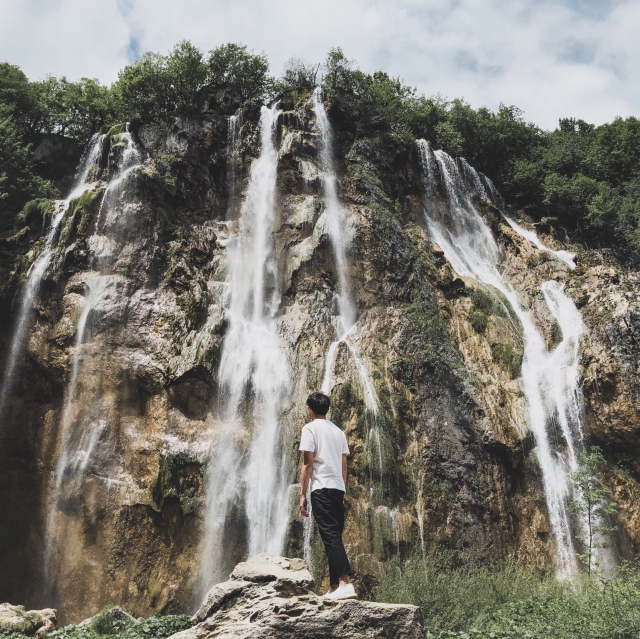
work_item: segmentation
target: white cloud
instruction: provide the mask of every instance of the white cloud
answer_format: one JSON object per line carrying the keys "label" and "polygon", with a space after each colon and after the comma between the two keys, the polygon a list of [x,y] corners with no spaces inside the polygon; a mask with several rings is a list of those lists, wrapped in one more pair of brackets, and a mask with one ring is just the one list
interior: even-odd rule
{"label": "white cloud", "polygon": [[381,69],[401,77],[427,95],[438,93],[450,97],[464,97],[474,106],[486,105],[495,109],[501,102],[521,106],[527,118],[551,129],[560,117],[574,116],[598,123],[640,112],[640,46],[637,34],[640,27],[640,0],[318,0],[307,2],[296,0],[61,0],[23,2],[0,0],[0,57],[20,65],[30,77],[40,77],[49,72],[74,78],[88,75],[109,83],[117,77],[117,71],[139,50],[168,51],[178,40],[187,39],[206,50],[228,41],[239,41],[268,55],[274,72],[279,73],[290,55],[312,62],[323,60],[329,48],[338,45],[366,71]]}

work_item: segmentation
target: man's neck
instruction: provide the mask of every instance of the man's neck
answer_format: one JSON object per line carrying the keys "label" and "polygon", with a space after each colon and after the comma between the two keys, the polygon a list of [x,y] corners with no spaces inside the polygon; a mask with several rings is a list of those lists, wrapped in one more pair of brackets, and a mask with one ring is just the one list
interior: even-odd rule
{"label": "man's neck", "polygon": [[327,420],[326,415],[321,415],[323,416],[318,415],[314,415],[314,420]]}

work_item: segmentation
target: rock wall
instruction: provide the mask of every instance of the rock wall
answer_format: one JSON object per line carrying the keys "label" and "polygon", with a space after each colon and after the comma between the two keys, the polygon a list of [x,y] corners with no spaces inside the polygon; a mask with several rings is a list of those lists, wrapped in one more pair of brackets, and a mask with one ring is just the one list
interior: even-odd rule
{"label": "rock wall", "polygon": [[[177,118],[170,126],[144,125],[131,132],[143,162],[122,181],[113,204],[104,208],[107,177],[114,175],[123,150],[116,132],[106,138],[93,194],[66,212],[54,266],[47,272],[34,311],[33,326],[17,382],[0,427],[0,600],[20,601],[30,607],[55,606],[64,611],[63,622],[83,619],[113,601],[136,615],[184,610],[197,603],[208,449],[220,428],[216,374],[225,329],[225,248],[238,231],[239,202],[259,146],[256,113],[244,113],[238,164],[230,169],[227,156],[228,117],[207,100],[199,117]],[[517,326],[485,300],[474,283],[457,277],[427,233],[424,218],[425,196],[415,144],[391,135],[353,141],[337,125],[335,129],[337,166],[350,229],[349,270],[359,320],[350,341],[372,378],[381,408],[375,421],[367,412],[353,359],[346,344],[338,346],[331,418],[346,431],[351,449],[346,540],[361,594],[370,595],[384,562],[423,548],[447,547],[490,560],[508,554],[541,567],[552,565],[553,543],[518,372],[522,348]],[[611,463],[607,479],[620,505],[618,552],[634,553],[640,540],[636,446],[640,423],[638,275],[600,252],[580,250],[575,271],[516,234],[489,201],[476,201],[505,252],[504,272],[525,303],[536,309],[536,320],[552,348],[555,328],[538,289],[543,280],[558,279],[580,307],[589,330],[581,348],[587,436],[604,449]],[[282,445],[288,450],[288,481],[295,484],[298,464],[297,442],[305,417],[304,397],[322,384],[326,351],[334,338],[337,278],[331,247],[322,224],[323,203],[317,157],[317,133],[310,105],[301,111],[281,114],[278,127],[278,224],[273,234],[282,293],[276,319],[293,373],[289,407],[282,419]],[[17,236],[0,241],[2,357],[6,359],[21,281],[41,246],[42,220],[35,220]],[[231,515],[224,536],[228,571],[245,557],[246,524],[240,507]],[[293,507],[285,554],[301,557],[305,551],[305,531]],[[309,537],[316,580],[322,582],[322,549],[314,533]],[[61,479],[55,476],[63,452],[75,455]],[[85,336],[78,345],[78,323],[90,300]],[[553,227],[537,228],[551,247],[558,247]],[[75,353],[78,367],[77,384],[69,400]],[[337,106],[329,117],[340,122]]]}

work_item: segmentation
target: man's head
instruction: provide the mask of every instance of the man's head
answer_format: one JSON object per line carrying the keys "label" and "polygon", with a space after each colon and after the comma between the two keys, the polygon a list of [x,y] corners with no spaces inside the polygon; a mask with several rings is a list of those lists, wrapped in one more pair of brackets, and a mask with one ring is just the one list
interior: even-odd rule
{"label": "man's head", "polygon": [[325,417],[330,407],[330,398],[319,392],[315,392],[310,394],[306,403],[310,413],[313,418],[320,417]]}

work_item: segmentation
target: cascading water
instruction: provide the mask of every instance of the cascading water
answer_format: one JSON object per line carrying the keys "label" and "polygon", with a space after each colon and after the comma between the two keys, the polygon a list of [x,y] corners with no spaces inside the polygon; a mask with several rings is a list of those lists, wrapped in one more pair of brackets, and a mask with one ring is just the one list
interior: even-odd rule
{"label": "cascading water", "polygon": [[277,267],[272,238],[276,219],[275,202],[277,170],[277,154],[274,141],[279,113],[275,106],[271,108],[262,107],[260,123],[261,153],[252,167],[250,180],[240,214],[238,236],[227,248],[227,315],[229,327],[223,342],[219,372],[219,386],[222,395],[220,429],[214,437],[208,466],[207,501],[201,582],[203,589],[218,579],[235,559],[224,546],[225,525],[232,510],[243,504],[248,533],[243,553],[250,556],[260,552],[280,553],[288,522],[289,501],[284,448],[280,442],[280,418],[286,408],[290,375],[287,358],[274,316],[280,301],[277,279]]}
{"label": "cascading water", "polygon": [[321,175],[325,205],[325,226],[332,245],[338,278],[339,291],[337,297],[338,305],[337,340],[332,343],[326,356],[325,371],[322,387],[322,392],[329,394],[333,385],[333,370],[337,348],[340,343],[346,344],[353,359],[363,390],[366,407],[375,416],[378,411],[378,399],[366,368],[348,339],[356,324],[356,310],[349,291],[347,259],[346,255],[348,231],[345,211],[340,202],[337,193],[337,179],[333,165],[333,149],[331,128],[324,105],[321,88],[317,87],[314,92],[312,100],[319,137],[318,143],[320,164],[322,171]]}
{"label": "cascading water", "polygon": [[[369,445],[373,445],[377,453],[380,476],[382,477],[383,464],[379,432],[376,423],[379,406],[378,398],[368,371],[350,340],[357,323],[357,313],[350,293],[348,272],[347,253],[348,228],[345,210],[338,197],[337,180],[333,162],[333,149],[332,132],[324,104],[321,87],[317,87],[313,93],[312,102],[318,133],[318,155],[325,207],[324,212],[324,224],[331,243],[338,279],[336,335],[337,339],[330,344],[325,360],[325,367],[321,391],[329,396],[334,385],[334,370],[338,348],[342,344],[346,345],[362,389],[365,405],[371,421],[369,428]],[[309,493],[308,492],[309,517],[304,520],[304,555],[308,565],[312,568],[312,523]]]}
{"label": "cascading water", "polygon": [[554,255],[558,258],[563,261],[572,269],[576,267],[574,254],[568,251],[562,250],[553,250],[547,247],[542,243],[534,232],[524,228],[509,216],[502,214],[512,228],[517,233],[522,237],[533,243],[538,249]]}
{"label": "cascading water", "polygon": [[93,451],[102,433],[108,426],[107,421],[99,416],[100,410],[98,401],[88,416],[78,415],[78,383],[87,330],[91,313],[99,308],[116,276],[110,275],[110,257],[118,235],[117,229],[109,233],[115,237],[100,236],[103,217],[117,216],[116,206],[126,179],[140,165],[142,158],[132,138],[128,129],[119,136],[118,144],[124,144],[114,176],[106,186],[94,227],[94,231],[88,242],[91,252],[90,263],[100,270],[91,272],[87,280],[85,297],[78,321],[69,381],[67,386],[58,439],[60,450],[56,462],[51,491],[48,501],[47,530],[45,552],[45,570],[49,572],[54,548],[58,546],[60,534],[58,518],[60,513],[60,503],[62,499],[69,502],[79,499],[86,471]]}
{"label": "cascading water", "polygon": [[67,198],[62,202],[57,204],[57,209],[54,214],[41,253],[31,267],[22,294],[16,323],[13,331],[10,348],[0,393],[0,417],[3,413],[14,382],[16,370],[25,345],[25,340],[30,321],[30,317],[34,302],[39,292],[42,280],[49,266],[54,253],[54,246],[60,224],[71,202],[88,190],[93,187],[93,183],[87,183],[91,169],[95,164],[102,150],[104,136],[96,135],[92,138],[82,159],[73,189]]}
{"label": "cascading water", "polygon": [[[456,272],[502,293],[511,305],[523,327],[524,353],[522,368],[522,381],[528,405],[528,422],[535,438],[537,456],[542,473],[549,515],[556,543],[556,557],[559,576],[568,576],[575,572],[576,564],[567,502],[571,494],[571,474],[577,467],[577,456],[581,439],[582,400],[578,380],[578,343],[584,328],[579,312],[557,282],[545,282],[541,288],[550,311],[562,329],[562,341],[550,353],[535,326],[531,313],[522,306],[514,289],[502,276],[498,267],[502,260],[499,248],[489,228],[472,203],[470,193],[486,198],[487,192],[471,167],[462,162],[462,172],[455,161],[442,151],[432,152],[425,140],[417,141],[427,193],[426,222],[432,238],[440,247]],[[554,437],[555,424],[559,425],[562,437]],[[440,183],[444,206],[437,200]]]}
{"label": "cascading water", "polygon": [[242,139],[241,135],[242,121],[242,111],[238,110],[235,114],[229,117],[227,143],[227,186],[229,193],[229,200],[228,209],[233,211],[235,203],[235,189]]}

